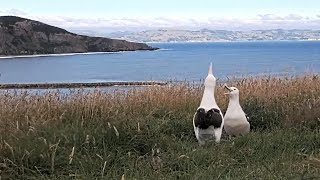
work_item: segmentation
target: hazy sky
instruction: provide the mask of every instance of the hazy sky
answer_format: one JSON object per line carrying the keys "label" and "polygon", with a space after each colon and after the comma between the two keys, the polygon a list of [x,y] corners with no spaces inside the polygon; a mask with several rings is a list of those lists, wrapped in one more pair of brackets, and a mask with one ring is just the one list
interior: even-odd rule
{"label": "hazy sky", "polygon": [[140,30],[157,28],[192,29],[210,28],[211,29],[227,29],[231,30],[244,29],[268,29],[279,28],[290,29],[294,28],[305,29],[320,29],[320,0],[111,0],[43,0],[0,0],[0,15],[15,15],[30,18],[61,27],[69,29],[82,29],[100,31],[131,30]]}

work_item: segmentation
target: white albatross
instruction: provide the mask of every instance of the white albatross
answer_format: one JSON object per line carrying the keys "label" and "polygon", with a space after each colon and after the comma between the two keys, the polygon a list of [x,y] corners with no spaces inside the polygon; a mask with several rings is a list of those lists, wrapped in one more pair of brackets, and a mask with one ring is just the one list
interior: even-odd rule
{"label": "white albatross", "polygon": [[250,124],[247,117],[242,108],[239,101],[239,90],[235,87],[228,87],[226,84],[225,87],[228,91],[229,98],[229,102],[227,110],[224,116],[224,128],[227,134],[233,136],[238,136],[248,134],[250,131]]}
{"label": "white albatross", "polygon": [[212,69],[212,63],[210,63],[208,74],[205,80],[204,85],[205,86],[201,102],[193,118],[193,123],[195,135],[200,145],[204,145],[206,141],[215,138],[215,142],[219,143],[221,138],[222,131],[224,122],[222,113],[216,102],[215,97],[216,78],[213,76]]}

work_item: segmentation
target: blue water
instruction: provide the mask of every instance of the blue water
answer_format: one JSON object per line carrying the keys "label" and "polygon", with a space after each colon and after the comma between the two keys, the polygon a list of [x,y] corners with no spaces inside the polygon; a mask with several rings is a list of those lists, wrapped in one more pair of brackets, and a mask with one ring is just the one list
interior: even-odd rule
{"label": "blue water", "polygon": [[236,77],[259,75],[298,75],[308,72],[319,73],[320,69],[320,41],[269,41],[265,42],[232,42],[190,43],[149,43],[153,46],[160,47],[162,50],[154,51],[142,51],[99,54],[64,56],[38,57],[0,59],[0,83],[34,83],[57,82],[88,82],[111,81],[130,81],[159,80],[179,80],[198,81],[206,76],[209,63],[213,61],[214,75],[219,78]]}

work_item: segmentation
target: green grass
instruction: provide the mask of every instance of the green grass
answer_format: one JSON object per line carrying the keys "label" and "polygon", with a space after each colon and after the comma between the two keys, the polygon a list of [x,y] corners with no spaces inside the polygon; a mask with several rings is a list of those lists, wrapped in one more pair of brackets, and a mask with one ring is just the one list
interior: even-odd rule
{"label": "green grass", "polygon": [[[197,87],[190,85],[181,85],[170,87],[155,87],[144,90],[134,90],[127,93],[118,92],[108,93],[97,91],[89,94],[81,91],[62,96],[58,93],[50,93],[43,95],[21,94],[22,95],[0,94],[0,136],[0,179],[146,179],[291,179],[320,179],[320,132],[319,128],[320,80],[318,76],[308,78],[295,78],[282,81],[249,80],[235,83],[234,86],[247,89],[252,92],[247,94],[242,90],[241,104],[251,118],[253,129],[250,134],[242,137],[228,139],[225,135],[220,144],[210,143],[200,148],[194,136],[192,121],[193,114],[200,101],[202,87]],[[218,87],[217,94],[217,99],[220,106],[225,111],[227,99],[222,95],[223,89]],[[279,96],[271,97],[272,93],[267,94],[269,85]],[[248,88],[253,84],[254,89]],[[310,106],[304,108],[305,103]]]}

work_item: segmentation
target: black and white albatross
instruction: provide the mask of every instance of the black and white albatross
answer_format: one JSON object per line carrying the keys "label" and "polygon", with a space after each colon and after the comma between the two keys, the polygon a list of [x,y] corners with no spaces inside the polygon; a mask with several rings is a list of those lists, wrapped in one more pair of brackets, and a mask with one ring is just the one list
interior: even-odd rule
{"label": "black and white albatross", "polygon": [[212,63],[210,63],[208,74],[204,82],[204,86],[205,86],[201,102],[193,118],[193,123],[195,135],[200,145],[204,145],[208,140],[215,139],[215,142],[219,143],[221,138],[222,131],[224,122],[223,115],[215,100],[215,95],[216,79],[212,72]]}

